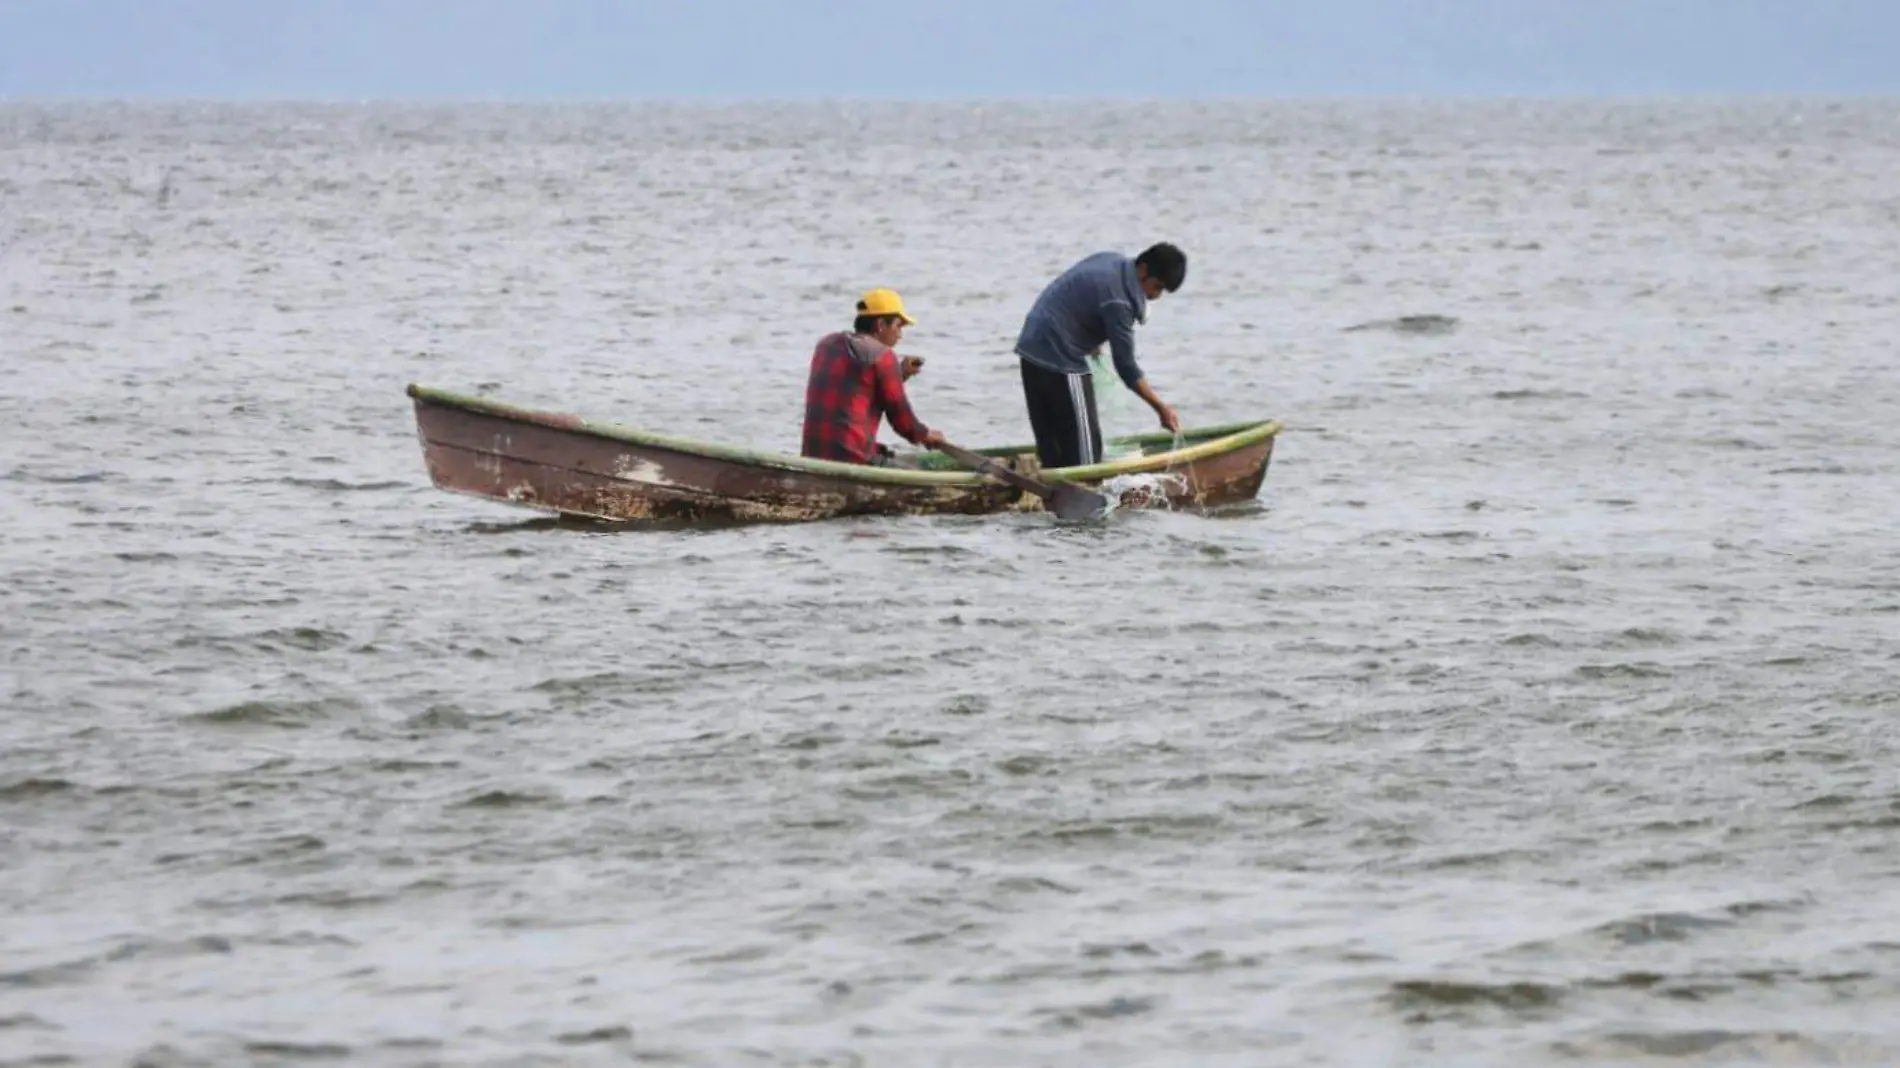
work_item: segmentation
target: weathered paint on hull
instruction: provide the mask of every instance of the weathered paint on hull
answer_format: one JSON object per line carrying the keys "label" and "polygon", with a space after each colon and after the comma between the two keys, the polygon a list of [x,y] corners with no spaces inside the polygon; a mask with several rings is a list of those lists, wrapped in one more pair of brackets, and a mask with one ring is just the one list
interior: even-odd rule
{"label": "weathered paint on hull", "polygon": [[[427,470],[438,488],[564,515],[618,522],[726,520],[745,522],[793,522],[868,515],[991,514],[1014,510],[1041,510],[1040,498],[995,481],[959,471],[917,473],[918,484],[777,466],[757,460],[723,457],[597,434],[580,418],[553,413],[499,414],[415,396],[415,412]],[[1213,508],[1255,497],[1264,479],[1275,437],[1269,436],[1233,450],[1199,458],[1160,476],[1157,492],[1125,494],[1121,507]],[[1092,486],[1102,480],[1077,479]]]}
{"label": "weathered paint on hull", "polygon": [[986,514],[1016,507],[1019,490],[999,484],[908,487],[861,483],[799,471],[766,469],[733,461],[561,431],[417,401],[417,417],[429,474],[438,487],[563,514],[615,521],[726,519],[745,521],[802,521],[856,515],[953,513]]}

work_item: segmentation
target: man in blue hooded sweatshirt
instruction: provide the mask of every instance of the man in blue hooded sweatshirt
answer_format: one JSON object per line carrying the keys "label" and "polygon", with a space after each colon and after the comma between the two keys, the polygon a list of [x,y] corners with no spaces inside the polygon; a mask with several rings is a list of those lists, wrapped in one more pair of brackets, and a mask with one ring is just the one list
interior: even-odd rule
{"label": "man in blue hooded sweatshirt", "polygon": [[1178,415],[1149,386],[1135,358],[1134,325],[1145,322],[1148,303],[1180,288],[1186,273],[1186,256],[1172,244],[1159,242],[1132,259],[1116,252],[1096,252],[1073,265],[1045,287],[1026,317],[1015,348],[1020,361],[1026,403],[1042,468],[1057,468],[1099,463],[1103,449],[1088,355],[1108,343],[1117,377],[1154,409],[1163,428],[1179,431]]}

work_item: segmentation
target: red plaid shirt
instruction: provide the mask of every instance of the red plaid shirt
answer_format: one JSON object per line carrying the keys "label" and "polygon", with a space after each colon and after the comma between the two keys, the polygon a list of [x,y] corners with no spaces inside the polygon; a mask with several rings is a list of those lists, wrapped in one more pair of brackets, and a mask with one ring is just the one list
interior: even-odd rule
{"label": "red plaid shirt", "polygon": [[916,444],[929,429],[915,417],[907,397],[896,353],[868,336],[839,331],[820,339],[813,353],[807,387],[802,456],[862,464],[872,461],[880,422],[887,414],[893,429],[906,440]]}

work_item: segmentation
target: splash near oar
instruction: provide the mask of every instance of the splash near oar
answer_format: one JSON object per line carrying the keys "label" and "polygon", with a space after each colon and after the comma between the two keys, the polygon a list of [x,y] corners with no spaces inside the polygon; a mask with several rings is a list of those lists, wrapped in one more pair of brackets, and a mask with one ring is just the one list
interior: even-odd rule
{"label": "splash near oar", "polygon": [[1171,502],[1174,498],[1191,493],[1191,486],[1187,478],[1178,473],[1161,472],[1157,473],[1135,473],[1112,476],[1101,483],[1100,488],[1111,502],[1111,510],[1134,509],[1172,510]]}

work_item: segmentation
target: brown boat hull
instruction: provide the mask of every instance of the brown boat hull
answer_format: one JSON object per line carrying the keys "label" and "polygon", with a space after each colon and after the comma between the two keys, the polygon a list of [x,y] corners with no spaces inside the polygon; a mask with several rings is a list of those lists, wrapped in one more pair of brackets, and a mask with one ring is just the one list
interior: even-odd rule
{"label": "brown boat hull", "polygon": [[[674,521],[800,522],[851,516],[960,514],[971,515],[1042,509],[1040,497],[958,468],[919,471],[832,464],[706,445],[605,426],[570,415],[514,408],[411,386],[417,424],[428,474],[438,488],[567,516],[615,522]],[[1155,478],[1073,478],[1075,483],[1121,490],[1120,507],[1208,509],[1256,497],[1270,461],[1275,435],[1270,433],[1244,444],[1153,473]],[[1021,469],[1033,470],[1035,455],[986,450]],[[1044,478],[1063,478],[1063,472],[1051,471]]]}

